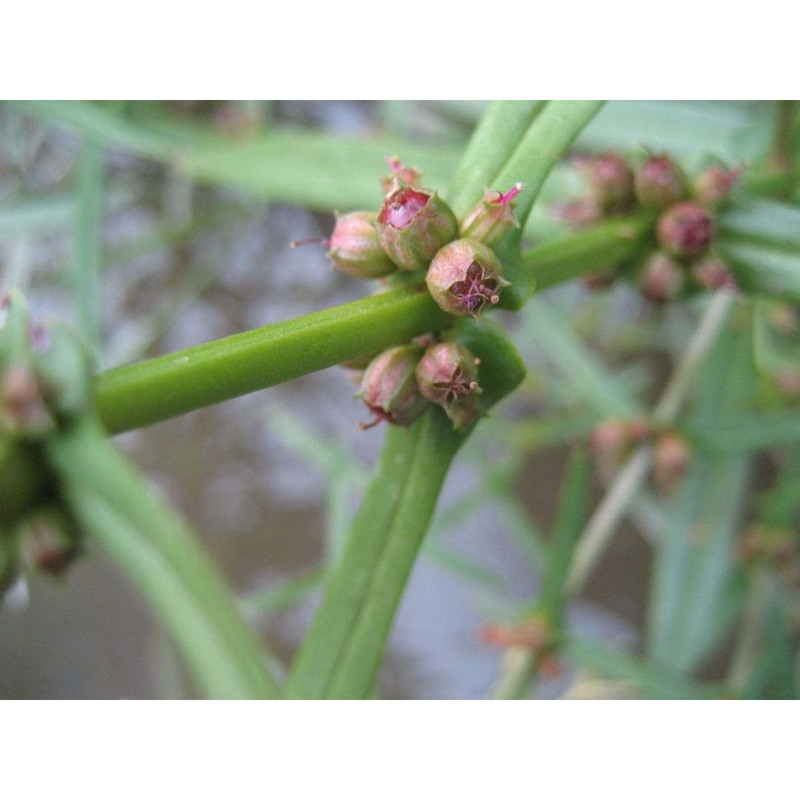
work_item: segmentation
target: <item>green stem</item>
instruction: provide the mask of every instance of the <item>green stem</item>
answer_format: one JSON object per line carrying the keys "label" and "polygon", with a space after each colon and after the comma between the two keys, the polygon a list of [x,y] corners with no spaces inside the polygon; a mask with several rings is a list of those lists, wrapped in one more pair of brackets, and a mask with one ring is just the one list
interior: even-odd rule
{"label": "green stem", "polygon": [[265,666],[263,648],[243,621],[221,576],[178,516],[161,501],[107,439],[101,427],[92,421],[81,421],[47,443],[48,457],[62,480],[62,493],[85,531],[95,539],[139,588],[173,636],[204,695],[211,698],[269,698],[278,696],[278,689]]}
{"label": "green stem", "polygon": [[[767,160],[767,164],[770,171],[778,175],[793,175],[796,163],[794,140],[794,129],[797,112],[797,101],[789,100],[784,100],[776,102],[772,147]],[[783,190],[782,196],[787,197],[791,196],[794,184],[792,180]]]}
{"label": "green stem", "polygon": [[378,351],[403,342],[428,331],[441,329],[452,319],[438,308],[427,293],[409,289],[399,289],[255,330],[228,337],[153,359],[113,369],[98,376],[94,385],[97,407],[104,424],[111,434],[142,426],[296,378],[358,356]]}
{"label": "green stem", "polygon": [[291,698],[363,698],[372,690],[395,612],[417,553],[432,516],[439,492],[450,464],[466,435],[453,431],[452,425],[440,410],[433,409],[410,428],[390,427],[379,464],[354,522],[345,551],[329,578],[322,604],[298,656],[287,687],[287,696]]}

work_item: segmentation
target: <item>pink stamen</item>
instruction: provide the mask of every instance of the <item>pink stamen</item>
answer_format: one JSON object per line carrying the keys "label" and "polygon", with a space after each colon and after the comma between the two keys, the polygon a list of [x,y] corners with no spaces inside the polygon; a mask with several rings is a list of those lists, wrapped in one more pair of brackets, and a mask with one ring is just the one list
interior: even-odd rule
{"label": "pink stamen", "polygon": [[521,183],[517,183],[507,193],[497,192],[497,197],[491,201],[492,204],[507,205],[511,203],[520,193],[524,189],[524,185]]}

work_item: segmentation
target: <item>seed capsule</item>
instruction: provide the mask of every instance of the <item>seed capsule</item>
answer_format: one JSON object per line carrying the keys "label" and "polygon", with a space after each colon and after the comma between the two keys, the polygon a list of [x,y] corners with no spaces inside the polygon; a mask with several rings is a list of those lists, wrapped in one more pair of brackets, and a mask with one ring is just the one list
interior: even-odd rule
{"label": "seed capsule", "polygon": [[501,277],[502,268],[498,258],[490,248],[479,242],[468,239],[459,239],[447,245],[438,251],[430,266],[426,278],[426,282],[432,297],[443,310],[454,315],[477,317],[486,306],[499,302],[501,289],[510,284]]}
{"label": "seed capsule", "polygon": [[697,202],[710,208],[716,208],[728,197],[740,174],[740,169],[727,170],[719,165],[712,165],[702,172],[694,181],[694,196]]}
{"label": "seed capsule", "polygon": [[577,159],[577,166],[588,182],[591,197],[597,202],[604,212],[611,213],[627,210],[633,200],[634,182],[634,175],[628,163],[618,155],[611,153],[607,153],[588,158]]}
{"label": "seed capsule", "polygon": [[357,211],[337,217],[335,226],[330,238],[326,243],[328,247],[328,254],[335,267],[344,273],[353,277],[367,279],[385,276],[395,270],[395,266],[383,250],[376,225],[377,215],[370,212]]}
{"label": "seed capsule", "polygon": [[649,300],[655,303],[664,303],[676,297],[684,286],[686,278],[684,269],[681,264],[665,252],[657,251],[649,256],[645,262],[639,275],[638,284],[641,294]]}

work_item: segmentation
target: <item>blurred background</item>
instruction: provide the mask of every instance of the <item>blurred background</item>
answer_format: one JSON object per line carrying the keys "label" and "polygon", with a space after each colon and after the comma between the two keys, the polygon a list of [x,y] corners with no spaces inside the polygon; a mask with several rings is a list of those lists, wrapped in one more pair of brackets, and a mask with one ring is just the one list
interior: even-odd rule
{"label": "blurred background", "polygon": [[[335,211],[379,208],[386,155],[423,169],[425,186],[444,189],[485,103],[455,102],[218,102],[0,104],[0,287],[19,286],[27,293],[34,322],[77,318],[72,269],[77,258],[95,258],[101,273],[99,326],[104,369],[354,300],[373,287],[333,271],[320,244],[291,249],[290,241],[329,235]],[[611,382],[646,403],[657,397],[673,356],[684,347],[696,321],[691,310],[679,305],[657,313],[627,284],[593,293],[579,281],[546,292],[520,314],[498,314],[523,352],[530,374],[525,386],[480,427],[450,474],[435,522],[402,603],[381,678],[380,696],[391,698],[481,698],[491,692],[503,653],[485,642],[482,626],[515,619],[537,594],[537,547],[551,523],[570,442],[585,439],[597,420],[596,385]],[[245,612],[265,637],[277,671],[289,665],[319,599],[320,567],[336,553],[382,442],[383,429],[359,430],[368,416],[345,369],[335,368],[118,437],[114,440],[188,519],[239,595]],[[59,580],[39,576],[16,586],[0,609],[0,696],[7,698],[161,698],[192,696],[171,647],[145,605],[116,570],[93,548]],[[770,103],[611,103],[601,112],[576,145],[576,152],[615,147],[625,153],[666,148],[690,167],[712,154],[732,165],[758,159],[769,146],[774,111]],[[636,653],[646,620],[652,560],[645,527],[625,526],[569,613],[573,627],[589,637]],[[541,196],[525,234],[534,243],[565,229],[553,208],[581,190],[579,178],[567,163],[558,166]],[[539,696],[614,694],[613,684],[598,684],[567,664],[564,672],[538,685]],[[732,643],[724,641],[706,662],[701,674],[716,678]],[[771,468],[765,460],[752,485],[767,485]]]}

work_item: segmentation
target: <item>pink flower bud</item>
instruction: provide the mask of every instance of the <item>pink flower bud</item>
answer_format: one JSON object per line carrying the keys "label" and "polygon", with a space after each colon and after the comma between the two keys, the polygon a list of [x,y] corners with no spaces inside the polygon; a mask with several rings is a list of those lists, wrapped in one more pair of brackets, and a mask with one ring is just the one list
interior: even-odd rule
{"label": "pink flower bud", "polygon": [[383,250],[398,267],[407,270],[422,270],[427,269],[433,257],[441,247],[457,237],[458,223],[451,209],[436,193],[407,186],[403,186],[387,196],[378,215],[378,229]]}
{"label": "pink flower bud", "polygon": [[477,381],[479,360],[466,348],[454,342],[443,342],[427,349],[416,367],[416,378],[419,389],[423,396],[441,406],[453,422],[456,429],[464,427],[477,421],[483,414],[478,397],[481,391]]}
{"label": "pink flower bud", "polygon": [[594,223],[602,219],[603,215],[603,210],[597,201],[594,198],[586,197],[571,201],[557,204],[554,209],[555,216],[562,220],[572,227],[578,229]]}
{"label": "pink flower bud", "polygon": [[666,155],[660,155],[648,159],[638,170],[635,179],[635,190],[637,198],[642,205],[661,208],[672,205],[685,197],[687,188],[687,180],[679,165]]}
{"label": "pink flower bud", "polygon": [[712,289],[725,288],[733,290],[738,287],[726,261],[711,253],[702,257],[692,265],[691,270],[692,276],[697,284],[703,288]]}
{"label": "pink flower bud", "polygon": [[656,442],[653,454],[653,475],[656,485],[663,494],[670,494],[688,469],[691,459],[691,453],[689,445],[686,439],[673,431],[666,431],[660,435]]}
{"label": "pink flower bud", "polygon": [[501,277],[502,268],[499,260],[492,250],[483,244],[469,239],[459,239],[443,247],[436,253],[426,276],[426,283],[433,298],[444,311],[455,315],[477,317],[484,308],[499,301],[500,290],[510,284]]}
{"label": "pink flower bud", "polygon": [[715,221],[708,210],[693,202],[681,202],[666,210],[657,221],[656,236],[660,245],[671,254],[679,258],[697,256],[707,252],[715,233]]}
{"label": "pink flower bud", "polygon": [[460,227],[460,233],[461,237],[479,241],[489,246],[493,245],[501,239],[514,227],[520,226],[513,212],[513,201],[523,188],[523,184],[517,183],[512,189],[505,193],[490,191],[486,193],[484,197],[463,220]]}
{"label": "pink flower bud", "polygon": [[364,373],[360,395],[363,400],[375,417],[371,423],[361,425],[362,429],[369,428],[384,420],[397,425],[409,425],[426,410],[427,404],[416,383],[415,369],[423,352],[422,348],[414,345],[403,345],[385,351],[372,360]]}
{"label": "pink flower bud", "polygon": [[591,196],[605,212],[617,212],[627,209],[633,200],[634,178],[632,170],[626,161],[616,154],[610,153],[587,158],[576,159],[577,166],[588,182]]}
{"label": "pink flower bud", "polygon": [[421,184],[421,172],[415,169],[403,166],[398,157],[394,156],[390,156],[385,159],[392,170],[392,175],[380,181],[385,195],[391,194],[398,189],[406,186],[414,188],[418,188]]}
{"label": "pink flower bud", "polygon": [[330,238],[326,243],[329,250],[328,254],[335,267],[346,274],[359,278],[375,278],[384,276],[395,270],[395,266],[383,250],[376,225],[377,215],[370,212],[357,211],[337,217],[335,226]]}
{"label": "pink flower bud", "polygon": [[685,271],[680,263],[663,251],[656,251],[647,258],[639,274],[638,285],[641,294],[649,300],[655,303],[664,303],[674,298],[679,294],[685,283]]}
{"label": "pink flower bud", "polygon": [[697,202],[710,208],[717,208],[729,195],[740,174],[740,169],[727,170],[719,165],[712,165],[702,172],[694,181],[694,196]]}

